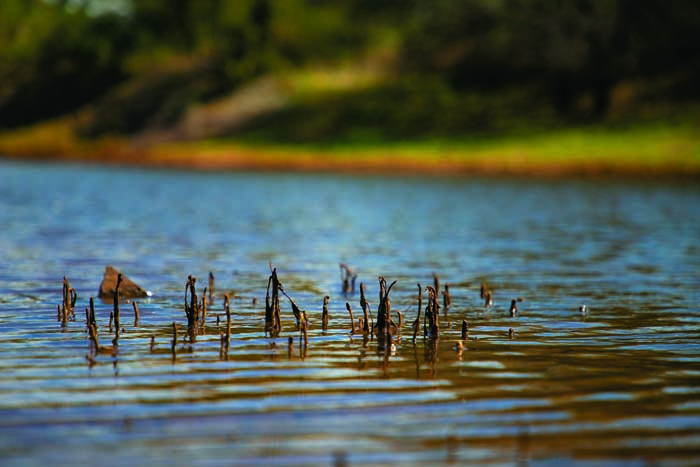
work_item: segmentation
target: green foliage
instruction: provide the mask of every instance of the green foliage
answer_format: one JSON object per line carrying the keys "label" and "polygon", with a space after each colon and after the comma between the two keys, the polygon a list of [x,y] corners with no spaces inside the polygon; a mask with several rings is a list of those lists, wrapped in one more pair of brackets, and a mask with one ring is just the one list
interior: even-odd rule
{"label": "green foliage", "polygon": [[125,77],[120,65],[130,45],[130,37],[122,19],[113,15],[89,17],[84,9],[67,10],[63,5],[39,1],[31,2],[15,0],[0,3],[0,48],[3,52],[0,68],[0,79],[3,83],[3,90],[0,94],[0,126],[15,126],[62,114],[88,102],[101,94]]}
{"label": "green foliage", "polygon": [[132,0],[4,0],[0,5],[0,127],[15,127],[88,108],[89,114],[80,118],[82,134],[132,133],[175,125],[191,106],[221,97],[262,76],[320,64],[359,62],[382,50],[383,81],[365,89],[307,94],[307,101],[293,100],[287,111],[257,121],[276,125],[287,138],[309,137],[331,138],[351,134],[378,134],[392,139],[414,134],[430,135],[469,131],[491,131],[521,125],[521,121],[557,113],[566,121],[601,118],[610,113],[616,90],[624,83],[639,103],[660,100],[674,102],[700,98],[700,51],[700,3],[675,0],[444,0]]}

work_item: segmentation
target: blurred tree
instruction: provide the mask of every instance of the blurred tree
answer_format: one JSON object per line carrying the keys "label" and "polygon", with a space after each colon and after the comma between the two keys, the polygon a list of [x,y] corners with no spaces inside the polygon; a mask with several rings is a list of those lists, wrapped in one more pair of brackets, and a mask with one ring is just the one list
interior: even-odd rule
{"label": "blurred tree", "polygon": [[0,3],[0,48],[3,52],[0,61],[0,81],[4,84],[0,93],[0,127],[12,127],[63,114],[73,110],[99,96],[126,77],[121,66],[122,60],[131,43],[126,23],[117,14],[107,14],[90,18],[84,7],[68,9],[64,2],[55,3],[40,1],[7,0]]}
{"label": "blurred tree", "polygon": [[412,19],[407,28],[403,51],[403,63],[406,70],[444,74],[455,88],[492,88],[533,85],[549,96],[555,108],[565,115],[575,111],[576,102],[588,99],[587,111],[594,115],[602,115],[608,110],[612,88],[623,79],[648,79],[671,74],[682,74],[686,81],[695,81],[700,75],[700,53],[697,48],[700,38],[700,3],[669,0],[518,0],[486,1],[436,0],[432,2],[413,2]]}

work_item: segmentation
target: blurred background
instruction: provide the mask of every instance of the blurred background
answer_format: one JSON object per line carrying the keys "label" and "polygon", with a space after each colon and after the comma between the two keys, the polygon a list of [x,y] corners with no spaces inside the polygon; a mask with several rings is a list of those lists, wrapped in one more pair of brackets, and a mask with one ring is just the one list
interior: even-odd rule
{"label": "blurred background", "polygon": [[700,3],[663,0],[436,0],[429,2],[418,0],[4,0],[0,5],[0,130],[5,133],[51,120],[83,140],[115,135],[144,143],[222,138],[289,143],[308,142],[364,142],[492,136],[587,124],[622,125],[651,120],[695,122],[700,92]]}

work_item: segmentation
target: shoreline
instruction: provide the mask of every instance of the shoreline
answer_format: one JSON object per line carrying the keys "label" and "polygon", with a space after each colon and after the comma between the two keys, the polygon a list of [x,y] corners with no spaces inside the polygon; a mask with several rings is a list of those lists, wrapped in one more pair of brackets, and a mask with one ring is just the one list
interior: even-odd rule
{"label": "shoreline", "polygon": [[340,144],[336,146],[323,146],[265,143],[251,143],[229,140],[205,140],[174,142],[137,141],[119,137],[85,140],[75,137],[69,126],[54,122],[16,132],[0,134],[0,159],[36,163],[76,163],[92,165],[203,172],[273,172],[328,173],[383,176],[411,176],[445,178],[612,179],[700,181],[700,138],[690,131],[639,127],[631,132],[588,130],[573,130],[477,141],[446,140],[358,144]]}
{"label": "shoreline", "polygon": [[515,166],[497,161],[486,163],[418,163],[411,161],[394,164],[388,162],[304,160],[300,161],[288,160],[261,161],[237,156],[216,160],[193,157],[166,159],[151,156],[139,157],[135,156],[117,159],[58,155],[14,155],[0,154],[0,161],[37,164],[72,164],[94,166],[189,172],[293,173],[381,176],[386,177],[402,177],[455,178],[459,179],[476,178],[516,178],[554,180],[585,179],[645,181],[700,181],[700,169],[670,165],[653,167],[593,164],[562,163],[546,166],[524,164]]}
{"label": "shoreline", "polygon": [[685,167],[674,164],[666,164],[650,166],[622,164],[584,163],[574,161],[545,164],[522,162],[515,164],[503,160],[447,161],[420,161],[413,159],[396,162],[391,158],[377,159],[359,150],[357,159],[347,158],[340,159],[321,152],[313,153],[305,152],[303,157],[285,156],[273,153],[267,154],[258,148],[237,148],[224,155],[219,151],[200,151],[187,155],[180,154],[162,155],[161,150],[123,153],[118,157],[99,157],[96,153],[87,155],[80,152],[70,155],[57,153],[53,155],[39,153],[15,155],[0,152],[0,160],[24,163],[78,164],[96,166],[107,166],[139,169],[201,172],[233,172],[276,173],[283,172],[317,174],[361,175],[392,177],[414,176],[436,178],[518,178],[556,180],[577,179],[618,179],[636,181],[700,181],[700,168],[689,165]]}

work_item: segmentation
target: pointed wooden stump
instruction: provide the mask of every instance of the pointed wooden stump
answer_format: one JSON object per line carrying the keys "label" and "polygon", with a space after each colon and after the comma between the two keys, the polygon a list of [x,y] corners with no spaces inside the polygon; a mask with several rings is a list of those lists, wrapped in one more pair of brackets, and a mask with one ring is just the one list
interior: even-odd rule
{"label": "pointed wooden stump", "polygon": [[[113,302],[113,298],[114,290],[117,284],[117,278],[120,271],[108,264],[106,267],[104,276],[99,289],[98,295],[101,300],[105,302]],[[123,299],[142,298],[148,297],[152,294],[136,284],[123,274],[119,290],[120,297]]]}

